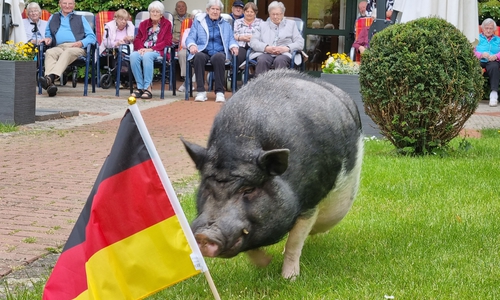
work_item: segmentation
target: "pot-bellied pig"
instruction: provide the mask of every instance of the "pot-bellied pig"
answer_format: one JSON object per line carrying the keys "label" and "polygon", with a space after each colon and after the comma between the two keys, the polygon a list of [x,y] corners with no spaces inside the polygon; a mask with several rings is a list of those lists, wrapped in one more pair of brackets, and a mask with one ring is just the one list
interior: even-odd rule
{"label": "pot-bellied pig", "polygon": [[197,197],[197,208],[198,214],[191,227],[204,256],[229,258],[245,251],[254,263],[263,267],[272,259],[260,248],[276,243],[289,234],[285,247],[282,277],[293,279],[300,272],[299,261],[304,241],[308,235],[327,231],[344,218],[353,204],[359,185],[363,151],[363,137],[359,114],[355,103],[349,96],[337,87],[304,74],[289,70],[274,70],[261,75],[247,84],[225,103],[215,118],[206,148],[182,140],[201,175],[201,181]]}

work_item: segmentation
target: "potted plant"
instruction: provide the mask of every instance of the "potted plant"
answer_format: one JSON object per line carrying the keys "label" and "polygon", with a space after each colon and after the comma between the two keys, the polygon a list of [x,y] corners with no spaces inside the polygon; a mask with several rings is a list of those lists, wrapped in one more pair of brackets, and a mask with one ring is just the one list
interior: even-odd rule
{"label": "potted plant", "polygon": [[361,120],[364,134],[369,137],[374,136],[381,137],[377,126],[365,113],[362,99],[360,91],[359,76],[360,65],[356,62],[352,61],[347,54],[343,53],[342,54],[336,53],[327,53],[328,57],[322,64],[321,69],[322,67],[321,79],[335,85],[350,95],[357,105]]}
{"label": "potted plant", "polygon": [[30,43],[15,43],[10,40],[5,43],[0,45],[0,68],[3,72],[0,72],[0,86],[2,86],[2,97],[0,97],[0,123],[26,124],[35,122],[36,94],[36,61],[34,60],[37,55],[38,51],[37,47]]}

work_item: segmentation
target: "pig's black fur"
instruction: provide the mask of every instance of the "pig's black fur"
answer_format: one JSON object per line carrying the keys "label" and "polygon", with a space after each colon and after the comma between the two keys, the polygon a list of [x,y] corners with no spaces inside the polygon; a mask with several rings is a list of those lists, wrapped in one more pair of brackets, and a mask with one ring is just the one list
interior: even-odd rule
{"label": "pig's black fur", "polygon": [[[290,70],[274,70],[266,73],[250,82],[224,104],[214,121],[206,149],[184,141],[187,149],[201,173],[201,182],[197,200],[198,218],[191,224],[195,234],[203,232],[221,248],[217,256],[230,257],[240,252],[276,243],[292,228],[298,216],[315,207],[333,188],[343,164],[347,173],[354,167],[358,154],[358,144],[362,132],[360,119],[355,103],[341,90],[321,80]],[[249,230],[248,235],[241,233],[242,229]]]}

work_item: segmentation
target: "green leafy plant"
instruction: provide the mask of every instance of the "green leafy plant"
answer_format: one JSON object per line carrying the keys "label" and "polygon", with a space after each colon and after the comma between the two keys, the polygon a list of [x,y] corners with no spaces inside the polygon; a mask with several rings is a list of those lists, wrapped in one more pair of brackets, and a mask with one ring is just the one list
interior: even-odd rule
{"label": "green leafy plant", "polygon": [[38,48],[34,46],[31,42],[24,43],[22,42],[15,43],[10,40],[3,44],[0,45],[0,60],[19,61],[33,61],[35,56],[38,52]]}
{"label": "green leafy plant", "polygon": [[478,7],[479,23],[483,23],[481,22],[490,17],[494,20],[500,20],[500,1],[496,0],[491,0],[489,1],[478,1]]}
{"label": "green leafy plant", "polygon": [[330,74],[358,74],[360,68],[358,63],[352,61],[349,56],[344,53],[341,54],[337,53],[332,54],[329,52],[327,52],[328,58],[323,62],[322,67],[322,72]]}
{"label": "green leafy plant", "polygon": [[18,126],[14,124],[10,124],[0,123],[0,133],[5,133],[18,131]]}
{"label": "green leafy plant", "polygon": [[435,150],[443,148],[452,139],[458,135],[464,124],[473,113],[482,97],[484,79],[481,74],[481,68],[471,45],[463,34],[451,24],[440,18],[422,18],[407,23],[392,25],[374,35],[370,43],[370,47],[364,54],[360,72],[360,84],[366,113],[379,127],[382,133],[401,153],[413,155],[432,154]]}
{"label": "green leafy plant", "polygon": [[[151,0],[142,0],[128,1],[114,0],[108,1],[86,0],[77,0],[75,6],[75,10],[88,11],[95,13],[102,11],[115,11],[122,8],[126,10],[133,16],[138,12],[147,10],[148,5],[151,3]],[[46,0],[41,0],[37,3],[39,3],[42,9],[45,9],[52,13],[56,12],[60,10],[58,1]]]}

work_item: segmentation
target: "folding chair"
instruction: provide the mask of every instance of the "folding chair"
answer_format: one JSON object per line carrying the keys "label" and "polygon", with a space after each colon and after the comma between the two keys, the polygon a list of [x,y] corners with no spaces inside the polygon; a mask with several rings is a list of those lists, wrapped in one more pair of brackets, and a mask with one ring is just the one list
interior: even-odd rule
{"label": "folding chair", "polygon": [[[104,35],[105,37],[104,26],[105,24],[113,20],[114,18],[115,11],[100,11],[102,12],[98,12],[95,19],[96,21],[95,34],[96,32],[97,44],[98,44],[97,49],[99,49],[99,45],[101,45],[103,40]],[[96,80],[97,78],[97,86],[101,88],[101,70],[100,61],[101,53],[96,53],[96,63],[97,75]]]}
{"label": "folding chair", "polygon": [[[92,93],[95,93],[96,77],[95,50],[96,52],[97,43],[95,44],[88,44],[85,55],[80,57],[68,66],[68,67],[60,79],[62,84],[65,85],[67,81],[67,73],[68,71],[72,73],[72,86],[75,88],[77,84],[78,67],[85,67],[84,84],[84,90],[83,95],[88,96],[88,86],[89,72],[91,76]],[[43,42],[39,46],[39,58],[40,60],[38,72],[39,76],[44,76],[44,66],[45,52],[47,47]],[[74,13],[85,17],[94,32],[95,32],[95,16],[93,13],[86,11],[75,11]],[[39,94],[42,94],[42,89],[40,81],[38,84],[38,90]]]}
{"label": "folding chair", "polygon": [[[52,14],[48,11],[43,9],[42,10],[40,18],[42,20],[48,21],[51,15]],[[28,16],[26,9],[22,11],[22,18],[27,20]]]}
{"label": "folding chair", "polygon": [[[154,64],[154,68],[159,68],[161,71],[161,90],[160,99],[164,99],[164,93],[166,81],[167,71],[167,65],[169,68],[169,89],[171,89],[174,96],[176,95],[176,91],[175,70],[174,64],[172,63],[175,56],[175,48],[171,45],[164,47],[163,56],[158,57]],[[127,45],[121,45],[118,52],[124,52],[129,54],[127,55],[119,55],[117,62],[117,69],[120,70],[123,62],[123,60],[128,61],[130,60],[130,47]],[[135,22],[136,34],[138,29],[141,22],[149,18],[149,11],[140,11],[135,18]],[[130,93],[134,92],[133,91],[133,83],[132,85],[133,77],[132,72],[129,66],[129,73]],[[169,12],[165,12],[164,17],[171,22],[173,32],[173,15]],[[116,96],[119,96],[119,86],[117,83],[116,88]],[[120,83],[120,72],[117,72],[117,77],[116,81]],[[167,54],[170,54],[170,58],[171,59],[167,60]]]}

